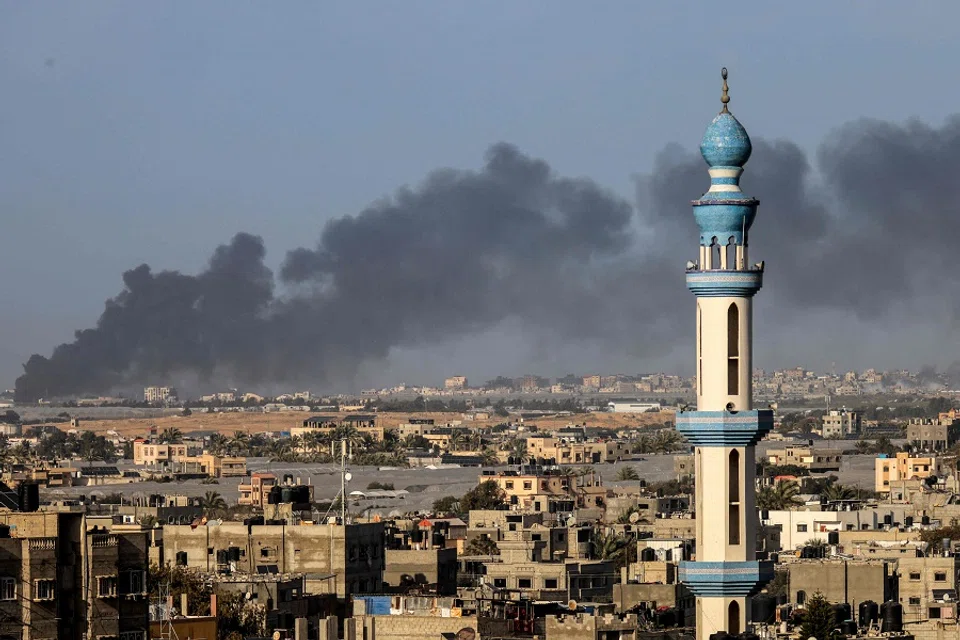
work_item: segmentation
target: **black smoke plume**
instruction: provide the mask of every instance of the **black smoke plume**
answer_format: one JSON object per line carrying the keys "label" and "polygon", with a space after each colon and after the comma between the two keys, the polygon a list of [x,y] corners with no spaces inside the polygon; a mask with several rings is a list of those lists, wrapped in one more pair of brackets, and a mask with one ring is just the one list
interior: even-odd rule
{"label": "black smoke plume", "polygon": [[[696,231],[688,203],[709,184],[704,163],[697,153],[672,145],[657,155],[651,175],[637,178],[637,208],[589,180],[558,178],[545,162],[526,156],[507,144],[492,146],[480,171],[437,170],[415,189],[405,189],[357,214],[327,222],[316,247],[290,251],[276,280],[263,263],[265,252],[261,239],[241,233],[215,251],[207,270],[195,276],[153,271],[145,264],[124,274],[124,290],[107,304],[95,328],[77,332],[74,342],[58,346],[50,358],[32,355],[16,385],[18,400],[100,392],[188,371],[210,380],[222,375],[243,383],[305,381],[322,384],[350,379],[362,363],[384,359],[393,348],[421,346],[487,330],[506,320],[518,320],[528,333],[558,345],[577,340],[641,356],[666,353],[690,337],[689,295],[683,288],[682,263],[696,256]],[[832,134],[816,153],[817,172],[806,154],[793,142],[757,140],[743,180],[744,190],[762,201],[751,238],[752,260],[768,259],[765,320],[790,341],[798,319],[820,312],[838,312],[868,326],[933,300],[947,301],[944,325],[955,332],[960,289],[954,266],[960,196],[953,179],[960,174],[960,118],[937,128],[918,123],[852,122]],[[815,334],[803,336],[794,354],[810,350]]]}

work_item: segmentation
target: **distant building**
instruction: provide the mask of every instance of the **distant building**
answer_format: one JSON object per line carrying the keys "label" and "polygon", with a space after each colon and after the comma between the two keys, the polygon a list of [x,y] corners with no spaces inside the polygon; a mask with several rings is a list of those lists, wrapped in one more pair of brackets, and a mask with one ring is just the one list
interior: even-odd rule
{"label": "distant building", "polygon": [[772,449],[767,452],[767,460],[771,465],[780,466],[786,466],[790,465],[802,467],[814,473],[819,473],[829,471],[839,471],[842,460],[842,450],[831,448],[815,448],[809,443],[802,445],[788,445],[783,449]]}
{"label": "distant building", "polygon": [[444,389],[450,391],[456,391],[466,389],[468,386],[468,379],[464,376],[451,376],[453,377],[446,378],[444,382]]}
{"label": "distant building", "polygon": [[660,403],[646,403],[626,401],[610,401],[607,406],[607,411],[615,413],[642,413],[659,411],[663,408]]}
{"label": "distant building", "polygon": [[855,435],[859,433],[861,429],[861,417],[859,413],[845,409],[831,410],[822,417],[822,429],[821,434],[823,438],[835,438],[840,439]]}
{"label": "distant building", "polygon": [[946,451],[952,444],[950,437],[950,427],[946,424],[941,424],[937,421],[925,420],[916,420],[907,425],[907,440],[917,450],[927,452]]}
{"label": "distant building", "polygon": [[883,455],[879,456],[875,461],[875,491],[885,493],[890,491],[892,482],[917,479],[922,480],[939,475],[940,469],[937,458],[932,456],[920,457],[914,457],[907,453],[899,451],[894,459]]}
{"label": "distant building", "polygon": [[177,397],[176,389],[172,387],[149,386],[144,388],[144,400],[149,404],[165,404],[171,402],[176,401]]}

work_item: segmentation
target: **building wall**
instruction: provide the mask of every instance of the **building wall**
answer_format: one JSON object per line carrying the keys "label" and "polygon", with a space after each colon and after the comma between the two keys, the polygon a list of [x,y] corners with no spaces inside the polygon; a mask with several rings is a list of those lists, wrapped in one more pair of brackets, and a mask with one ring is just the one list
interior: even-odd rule
{"label": "building wall", "polygon": [[435,640],[443,634],[455,634],[463,629],[468,628],[476,630],[478,622],[476,617],[405,616],[393,615],[361,616],[366,640]]}
{"label": "building wall", "polygon": [[[235,571],[257,573],[257,566],[276,566],[279,573],[304,573],[325,576],[334,573],[337,594],[343,597],[352,593],[377,591],[382,588],[384,562],[383,523],[371,523],[346,525],[244,525],[239,522],[193,528],[188,525],[164,525],[164,562],[175,563],[178,552],[186,552],[187,566],[211,572],[229,568]],[[239,548],[240,559],[233,567],[218,565],[216,551]]]}
{"label": "building wall", "polygon": [[914,622],[928,619],[931,607],[939,609],[938,600],[942,603],[943,599],[935,596],[946,590],[953,590],[952,605],[956,605],[957,572],[960,565],[956,557],[915,557],[899,559],[897,570],[899,581],[899,600],[903,607],[905,622]]}
{"label": "building wall", "polygon": [[819,590],[830,603],[858,603],[869,599],[879,604],[888,601],[893,594],[892,581],[892,566],[886,562],[811,561],[788,564],[789,580],[789,597],[791,603],[800,603],[808,600]]}
{"label": "building wall", "polygon": [[452,595],[456,593],[457,568],[457,553],[455,549],[429,549],[425,550],[387,550],[385,555],[386,563],[382,581],[392,587],[404,586],[410,583],[420,585],[437,585],[437,595]]}

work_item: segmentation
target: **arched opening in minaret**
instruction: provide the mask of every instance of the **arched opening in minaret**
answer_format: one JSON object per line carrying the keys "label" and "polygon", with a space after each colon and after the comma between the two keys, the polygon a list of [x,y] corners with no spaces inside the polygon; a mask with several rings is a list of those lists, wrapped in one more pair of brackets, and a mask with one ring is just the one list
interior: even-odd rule
{"label": "arched opening in minaret", "polygon": [[710,256],[711,260],[710,269],[721,269],[721,259],[722,251],[717,237],[713,237],[710,246]]}
{"label": "arched opening in minaret", "polygon": [[728,240],[728,243],[725,245],[726,259],[725,269],[734,270],[740,269],[737,263],[737,246],[735,237],[731,236]]}
{"label": "arched opening in minaret", "polygon": [[741,537],[740,532],[740,453],[735,449],[730,452],[728,460],[728,545],[739,545]]}
{"label": "arched opening in minaret", "polygon": [[728,385],[728,395],[739,395],[739,350],[740,328],[739,308],[736,303],[731,303],[728,309],[728,365],[727,369]]}
{"label": "arched opening in minaret", "polygon": [[734,600],[729,603],[728,610],[728,616],[727,633],[731,635],[739,635],[740,631],[740,607],[738,602]]}

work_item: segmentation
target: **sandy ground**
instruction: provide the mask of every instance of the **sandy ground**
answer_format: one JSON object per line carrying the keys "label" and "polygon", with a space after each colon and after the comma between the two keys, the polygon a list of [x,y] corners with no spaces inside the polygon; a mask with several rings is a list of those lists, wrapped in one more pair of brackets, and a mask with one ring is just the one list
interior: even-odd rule
{"label": "sandy ground", "polygon": [[[160,430],[175,427],[185,434],[194,431],[217,431],[228,435],[238,431],[250,433],[280,431],[288,431],[293,427],[301,425],[304,420],[314,414],[303,412],[261,413],[206,413],[196,412],[189,416],[162,416],[146,418],[128,418],[104,420],[82,420],[81,428],[101,433],[112,430],[126,437],[146,434],[153,425]],[[573,424],[586,423],[593,427],[618,428],[661,424],[674,419],[673,411],[660,413],[628,414],[600,413],[578,414],[569,416],[526,419],[528,425],[535,425],[541,430],[551,431]],[[377,424],[388,427],[407,422],[412,418],[431,418],[439,425],[458,421],[465,427],[487,427],[503,422],[503,418],[473,421],[464,419],[461,413],[385,413],[376,413]],[[352,415],[346,413],[335,414],[342,418]]]}

